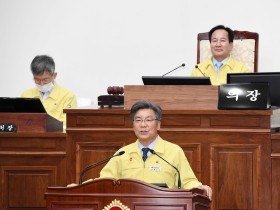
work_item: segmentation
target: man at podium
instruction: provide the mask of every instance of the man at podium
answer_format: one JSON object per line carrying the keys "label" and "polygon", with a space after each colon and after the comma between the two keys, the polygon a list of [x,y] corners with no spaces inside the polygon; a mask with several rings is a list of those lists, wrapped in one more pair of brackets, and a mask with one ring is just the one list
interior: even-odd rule
{"label": "man at podium", "polygon": [[135,103],[132,107],[130,113],[130,117],[133,122],[133,127],[135,134],[138,138],[135,142],[125,146],[118,150],[116,154],[122,151],[126,152],[121,156],[112,158],[100,172],[100,178],[113,178],[117,179],[124,178],[131,178],[141,180],[150,183],[165,183],[170,188],[183,188],[187,189],[198,188],[205,190],[208,197],[211,199],[212,191],[210,187],[199,182],[196,177],[181,147],[177,145],[162,139],[158,134],[161,125],[162,113],[161,107],[148,101],[144,100]]}
{"label": "man at podium", "polygon": [[45,55],[40,55],[35,57],[31,63],[31,69],[36,87],[28,90],[22,93],[21,97],[30,98],[39,98],[42,102],[48,114],[57,120],[62,121],[65,126],[66,124],[66,115],[67,114],[63,113],[63,109],[68,108],[77,107],[77,100],[75,95],[71,92],[65,88],[57,84],[55,81],[57,74],[55,71],[55,63],[52,57]]}

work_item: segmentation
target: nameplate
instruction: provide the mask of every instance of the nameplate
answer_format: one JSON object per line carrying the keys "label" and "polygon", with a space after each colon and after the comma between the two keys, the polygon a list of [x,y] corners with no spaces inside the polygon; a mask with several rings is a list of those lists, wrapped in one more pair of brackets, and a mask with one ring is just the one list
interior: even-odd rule
{"label": "nameplate", "polygon": [[219,90],[218,105],[218,109],[233,109],[262,110],[269,109],[270,107],[270,102],[269,91],[268,83],[234,83],[232,84],[228,84],[220,85]]}
{"label": "nameplate", "polygon": [[16,130],[16,125],[13,123],[0,123],[0,132],[16,132],[17,128]]}

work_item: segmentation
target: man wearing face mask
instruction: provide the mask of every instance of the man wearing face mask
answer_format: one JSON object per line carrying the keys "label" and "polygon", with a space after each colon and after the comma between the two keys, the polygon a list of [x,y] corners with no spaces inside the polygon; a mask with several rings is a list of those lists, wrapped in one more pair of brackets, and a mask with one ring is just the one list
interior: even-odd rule
{"label": "man wearing face mask", "polygon": [[46,55],[37,55],[31,63],[31,69],[36,87],[28,90],[22,93],[21,97],[30,98],[39,98],[42,102],[48,114],[58,120],[63,122],[64,126],[66,125],[66,115],[67,114],[63,113],[63,109],[68,108],[72,108],[77,106],[77,100],[75,95],[71,92],[65,88],[57,84],[55,81],[56,75],[57,77],[57,72],[55,72],[55,64],[53,58]]}

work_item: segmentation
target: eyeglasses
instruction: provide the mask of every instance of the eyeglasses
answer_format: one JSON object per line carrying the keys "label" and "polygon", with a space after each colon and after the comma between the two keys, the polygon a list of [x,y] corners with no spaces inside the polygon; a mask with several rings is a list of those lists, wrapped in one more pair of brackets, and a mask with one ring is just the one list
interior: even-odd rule
{"label": "eyeglasses", "polygon": [[158,119],[154,119],[148,118],[144,119],[140,119],[136,118],[138,119],[134,119],[134,123],[139,124],[143,123],[144,122],[146,124],[152,124],[153,121],[158,121]]}
{"label": "eyeglasses", "polygon": [[35,78],[34,79],[35,83],[38,84],[42,84],[40,83],[46,84],[50,82],[51,82],[51,81],[53,77],[53,76],[50,77],[41,79]]}

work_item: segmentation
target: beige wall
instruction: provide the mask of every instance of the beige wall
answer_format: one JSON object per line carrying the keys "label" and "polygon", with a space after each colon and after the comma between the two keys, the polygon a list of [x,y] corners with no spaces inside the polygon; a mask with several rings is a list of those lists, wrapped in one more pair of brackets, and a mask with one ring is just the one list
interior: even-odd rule
{"label": "beige wall", "polygon": [[259,71],[280,71],[276,65],[280,43],[278,36],[279,27],[273,28],[277,24],[280,17],[277,0],[257,1],[253,0],[228,2],[220,0],[207,1],[171,0],[133,0],[0,0],[0,96],[16,97],[24,90],[33,86],[29,65],[34,56],[38,54],[50,54],[55,60],[58,74],[57,81],[71,90],[81,97],[90,97],[96,105],[97,95],[106,94],[107,87],[112,85],[137,84],[142,84],[141,75],[161,75],[186,62],[186,67],[177,71],[174,75],[189,75],[191,70],[196,63],[196,37],[198,32],[204,32],[218,24],[223,24],[229,26],[233,29],[255,31],[259,32],[260,36],[259,57]]}

